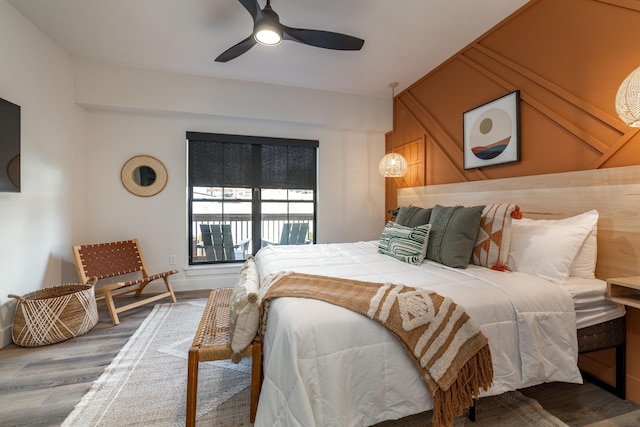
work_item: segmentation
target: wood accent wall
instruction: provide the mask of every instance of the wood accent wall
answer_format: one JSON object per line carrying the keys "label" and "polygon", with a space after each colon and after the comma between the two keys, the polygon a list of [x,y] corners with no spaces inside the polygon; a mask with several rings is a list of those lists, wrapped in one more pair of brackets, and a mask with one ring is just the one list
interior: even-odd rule
{"label": "wood accent wall", "polygon": [[[614,99],[619,85],[629,73],[640,65],[640,46],[638,42],[640,23],[640,0],[533,0],[395,97],[394,102],[394,150],[404,155],[410,166],[406,177],[386,180],[386,210],[398,208],[397,189],[404,188],[636,165],[640,165],[640,129],[629,128],[616,116]],[[514,91],[520,90],[520,128],[521,162],[468,170],[463,168],[463,113]],[[633,356],[640,347],[640,310],[627,309],[627,392],[630,399],[640,402],[640,363]],[[580,358],[582,366],[608,380],[612,377],[613,356],[610,351]],[[632,252],[636,262],[629,269],[640,269],[640,256]],[[610,248],[612,255],[625,248]],[[387,135],[387,152],[391,147],[391,138]]]}
{"label": "wood accent wall", "polygon": [[[640,64],[640,48],[637,42],[640,13],[640,0],[533,0],[394,98],[394,150],[404,155],[410,166],[406,178],[387,179],[386,210],[397,208],[396,188],[522,176],[640,164],[640,130],[627,127],[616,115],[614,101],[617,90],[623,79]],[[463,169],[463,113],[511,92],[520,89],[521,162],[468,170]],[[390,133],[387,137],[387,152],[391,149]]]}

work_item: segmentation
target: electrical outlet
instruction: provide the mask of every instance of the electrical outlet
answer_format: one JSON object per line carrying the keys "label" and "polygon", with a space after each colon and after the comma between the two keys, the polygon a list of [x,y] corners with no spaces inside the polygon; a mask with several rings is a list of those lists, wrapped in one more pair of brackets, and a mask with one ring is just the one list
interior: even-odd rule
{"label": "electrical outlet", "polygon": [[176,255],[169,255],[169,264],[171,265],[175,265],[176,263]]}

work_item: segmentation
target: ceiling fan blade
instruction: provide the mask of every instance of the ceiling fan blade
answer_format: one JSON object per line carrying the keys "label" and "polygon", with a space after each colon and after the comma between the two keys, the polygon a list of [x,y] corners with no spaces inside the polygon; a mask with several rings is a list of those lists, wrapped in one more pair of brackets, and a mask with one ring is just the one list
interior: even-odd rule
{"label": "ceiling fan blade", "polygon": [[359,38],[343,34],[333,32],[318,30],[303,29],[291,28],[281,24],[283,31],[285,40],[292,40],[301,43],[321,48],[337,50],[360,50],[365,41]]}
{"label": "ceiling fan blade", "polygon": [[253,19],[254,23],[255,22],[258,16],[259,11],[260,13],[260,8],[257,0],[239,0],[239,1],[243,6],[251,15]]}
{"label": "ceiling fan blade", "polygon": [[239,56],[245,53],[250,49],[257,43],[254,38],[253,34],[248,37],[242,41],[228,49],[217,57],[215,60],[217,62],[226,62]]}

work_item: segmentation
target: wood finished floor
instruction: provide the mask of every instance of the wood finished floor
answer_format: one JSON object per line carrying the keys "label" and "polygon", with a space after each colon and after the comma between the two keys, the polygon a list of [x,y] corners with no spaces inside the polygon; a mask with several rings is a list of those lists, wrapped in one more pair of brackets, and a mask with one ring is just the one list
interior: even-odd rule
{"label": "wood finished floor", "polygon": [[[104,304],[99,303],[100,321],[91,331],[84,335],[65,342],[38,348],[23,348],[12,344],[0,350],[0,426],[59,426],[128,340],[152,309],[152,305],[143,306],[121,314],[121,323],[117,326],[112,325]],[[589,383],[582,385],[554,383],[524,389],[523,393],[539,401],[543,407],[569,425],[579,427],[613,426],[622,427],[640,426],[640,405],[619,398]],[[177,300],[207,299],[208,291],[177,292]]]}

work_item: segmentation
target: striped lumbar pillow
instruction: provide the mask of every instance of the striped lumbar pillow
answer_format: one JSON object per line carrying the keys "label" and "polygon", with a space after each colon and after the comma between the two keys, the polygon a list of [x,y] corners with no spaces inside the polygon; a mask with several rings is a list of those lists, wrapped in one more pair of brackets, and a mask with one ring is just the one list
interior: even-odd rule
{"label": "striped lumbar pillow", "polygon": [[410,264],[418,265],[422,263],[425,257],[429,233],[431,225],[427,224],[411,228],[399,225],[390,221],[385,227],[382,233],[378,246],[378,252],[383,254],[388,255]]}

